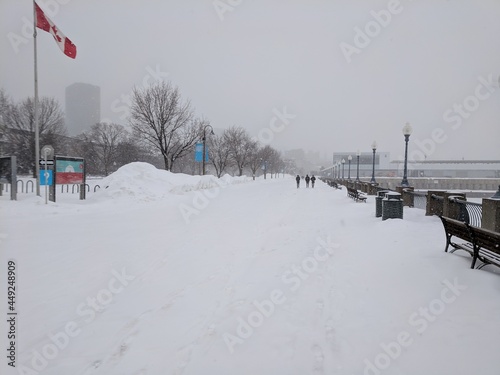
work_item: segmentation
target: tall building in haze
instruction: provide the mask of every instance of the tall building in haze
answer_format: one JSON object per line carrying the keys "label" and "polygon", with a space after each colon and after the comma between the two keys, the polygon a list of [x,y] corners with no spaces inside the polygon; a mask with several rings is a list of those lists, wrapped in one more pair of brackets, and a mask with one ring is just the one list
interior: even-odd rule
{"label": "tall building in haze", "polygon": [[65,105],[66,125],[70,136],[78,135],[84,131],[89,130],[91,126],[99,122],[101,117],[100,110],[100,87],[94,85],[83,83],[74,83],[66,88],[65,93]]}

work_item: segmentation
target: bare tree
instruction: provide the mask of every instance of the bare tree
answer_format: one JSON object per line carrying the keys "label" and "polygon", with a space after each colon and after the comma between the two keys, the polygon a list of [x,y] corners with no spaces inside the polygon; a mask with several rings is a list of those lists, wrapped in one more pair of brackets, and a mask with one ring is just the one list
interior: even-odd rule
{"label": "bare tree", "polygon": [[242,176],[244,167],[248,164],[249,158],[256,146],[257,142],[251,139],[251,138],[244,128],[234,126],[226,130],[226,136],[227,140],[230,150],[230,155],[232,160],[238,169],[238,175]]}
{"label": "bare tree", "polygon": [[117,167],[120,167],[129,163],[139,161],[144,161],[149,163],[154,164],[153,160],[154,156],[147,150],[141,147],[127,131],[127,136],[117,145],[116,158]]}
{"label": "bare tree", "polygon": [[221,135],[215,135],[210,137],[209,157],[211,162],[215,169],[217,177],[220,178],[224,172],[227,167],[230,160],[231,149],[227,137],[227,130]]}
{"label": "bare tree", "polygon": [[201,167],[200,163],[196,162],[194,158],[194,150],[190,150],[193,152],[188,153],[183,156],[176,159],[171,171],[177,173],[183,173],[193,175],[197,174],[201,174]]}
{"label": "bare tree", "polygon": [[248,166],[250,169],[252,173],[254,179],[256,178],[257,172],[262,165],[261,149],[259,146],[258,142],[254,142],[254,146],[249,154],[248,159]]}
{"label": "bare tree", "polygon": [[3,88],[1,89],[0,90],[0,125],[4,125],[6,120],[7,120],[7,114],[10,106],[12,105],[10,97],[8,97]]}
{"label": "bare tree", "polygon": [[189,101],[182,102],[178,88],[163,81],[143,89],[134,88],[132,98],[129,121],[134,132],[145,142],[156,148],[162,156],[166,170],[170,170],[175,160],[191,150],[199,136],[199,121],[193,121],[193,113]]}
{"label": "bare tree", "polygon": [[264,171],[264,178],[266,178],[267,173],[270,173],[272,179],[273,174],[276,174],[285,167],[281,157],[280,152],[268,145],[260,148],[257,154],[257,158],[260,162]]}
{"label": "bare tree", "polygon": [[284,169],[284,163],[281,157],[281,156],[280,152],[273,148],[272,150],[268,168],[272,178],[273,173],[275,177]]}
{"label": "bare tree", "polygon": [[171,149],[170,156],[170,166],[172,167],[176,161],[182,158],[186,155],[193,152],[194,147],[196,143],[200,138],[200,136],[203,132],[203,127],[210,123],[206,120],[202,120],[196,119],[191,121],[183,127],[176,132],[172,139]]}
{"label": "bare tree", "polygon": [[116,164],[118,157],[119,147],[121,143],[127,140],[127,135],[128,133],[124,127],[118,124],[98,123],[92,126],[89,131],[82,134],[82,138],[85,144],[86,150],[86,154],[91,154],[98,162],[100,171],[101,169],[106,177],[111,171],[113,164]]}
{"label": "bare tree", "polygon": [[0,155],[3,154],[6,147],[5,135],[6,135],[7,128],[6,124],[9,110],[11,106],[11,99],[5,93],[3,87],[0,91]]}
{"label": "bare tree", "polygon": [[[2,115],[6,128],[6,141],[9,146],[7,152],[17,156],[19,169],[27,171],[31,169],[35,174],[35,144],[34,101],[32,98],[28,98],[17,104],[9,105],[6,115]],[[51,144],[58,153],[65,147],[66,137],[64,137],[67,132],[64,123],[64,117],[59,104],[54,98],[43,97],[39,101],[39,123],[40,145]]]}
{"label": "bare tree", "polygon": [[261,163],[263,171],[264,171],[264,179],[265,179],[270,168],[269,168],[272,161],[274,150],[271,146],[267,145],[266,145],[259,150],[258,154],[259,158],[258,158]]}

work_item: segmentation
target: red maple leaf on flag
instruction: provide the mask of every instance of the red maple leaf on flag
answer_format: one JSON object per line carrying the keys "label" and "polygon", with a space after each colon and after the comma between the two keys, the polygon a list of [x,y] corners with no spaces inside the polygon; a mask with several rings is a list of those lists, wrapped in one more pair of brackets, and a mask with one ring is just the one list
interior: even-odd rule
{"label": "red maple leaf on flag", "polygon": [[63,53],[69,57],[75,59],[77,51],[76,46],[72,43],[70,39],[65,36],[56,26],[44,13],[35,1],[36,19],[36,27],[49,33],[53,36],[60,49],[64,52]]}

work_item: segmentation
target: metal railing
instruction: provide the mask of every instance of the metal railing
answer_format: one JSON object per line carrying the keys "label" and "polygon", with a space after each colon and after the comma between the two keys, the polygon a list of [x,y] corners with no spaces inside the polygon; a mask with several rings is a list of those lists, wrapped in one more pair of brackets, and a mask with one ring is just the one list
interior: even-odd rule
{"label": "metal railing", "polygon": [[439,201],[444,201],[444,197],[442,196],[440,196],[433,194],[431,195],[431,199]]}
{"label": "metal railing", "polygon": [[[16,181],[18,193],[34,193],[35,185],[34,181],[30,180],[25,181],[21,180]],[[63,184],[62,183],[60,193],[69,193],[74,194],[80,192],[80,184]],[[3,189],[4,192],[8,193],[10,189],[10,184],[2,184]],[[93,192],[95,192],[102,187],[97,184],[92,188]],[[91,188],[90,184],[85,184],[85,188],[87,192],[90,192]]]}
{"label": "metal railing", "polygon": [[411,191],[410,190],[406,190],[405,189],[404,194],[408,194],[413,197],[412,198],[413,205],[411,207],[417,208],[420,209],[426,209],[427,201],[427,193]]}
{"label": "metal railing", "polygon": [[458,205],[458,210],[456,210],[458,213],[455,218],[455,219],[466,223],[472,226],[477,227],[481,227],[482,217],[482,204],[478,203],[471,202],[464,200],[456,198],[449,198],[450,202]]}

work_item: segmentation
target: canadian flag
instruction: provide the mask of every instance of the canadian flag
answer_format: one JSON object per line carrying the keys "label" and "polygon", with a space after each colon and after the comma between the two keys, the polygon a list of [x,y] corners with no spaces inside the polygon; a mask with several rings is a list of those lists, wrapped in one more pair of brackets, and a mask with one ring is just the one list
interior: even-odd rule
{"label": "canadian flag", "polygon": [[65,36],[56,26],[44,13],[35,1],[36,19],[36,27],[50,33],[54,38],[59,47],[63,52],[67,56],[74,59],[76,57],[77,51],[76,46],[72,43],[70,39]]}

